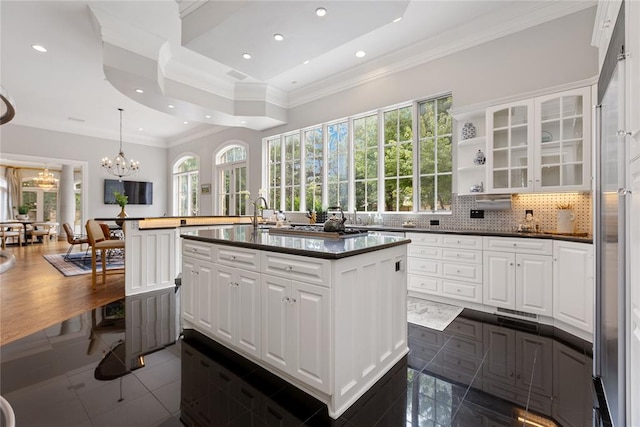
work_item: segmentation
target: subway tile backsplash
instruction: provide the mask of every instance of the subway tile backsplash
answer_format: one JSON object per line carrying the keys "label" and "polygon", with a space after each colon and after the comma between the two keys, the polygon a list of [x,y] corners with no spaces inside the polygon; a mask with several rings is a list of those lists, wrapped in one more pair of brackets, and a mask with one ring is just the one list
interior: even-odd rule
{"label": "subway tile backsplash", "polygon": [[[540,230],[552,232],[557,230],[557,206],[570,204],[576,218],[576,232],[592,234],[592,197],[590,193],[555,193],[551,194],[522,194],[512,195],[511,210],[484,210],[484,218],[470,218],[470,210],[478,209],[475,196],[454,196],[452,214],[435,215],[419,214],[383,214],[384,225],[401,227],[403,223],[409,221],[422,228],[453,230],[496,231],[508,232],[517,230],[519,224],[523,222],[525,217],[525,211],[531,209],[540,226]],[[287,213],[287,220],[295,222],[304,222],[308,221],[304,214],[294,213]],[[439,225],[435,226],[429,224],[432,219],[439,219]],[[359,213],[359,218],[366,219],[368,215]],[[351,218],[352,213],[344,213]]]}

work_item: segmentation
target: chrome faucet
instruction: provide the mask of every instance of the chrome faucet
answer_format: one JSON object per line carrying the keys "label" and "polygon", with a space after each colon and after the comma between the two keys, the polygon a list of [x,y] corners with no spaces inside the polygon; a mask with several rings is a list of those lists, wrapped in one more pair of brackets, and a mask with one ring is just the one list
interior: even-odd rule
{"label": "chrome faucet", "polygon": [[254,230],[255,228],[256,230],[258,226],[257,213],[259,208],[258,203],[259,201],[263,201],[263,204],[261,209],[269,209],[267,200],[264,197],[260,196],[255,199],[255,200],[251,202],[254,208],[254,212],[252,222]]}

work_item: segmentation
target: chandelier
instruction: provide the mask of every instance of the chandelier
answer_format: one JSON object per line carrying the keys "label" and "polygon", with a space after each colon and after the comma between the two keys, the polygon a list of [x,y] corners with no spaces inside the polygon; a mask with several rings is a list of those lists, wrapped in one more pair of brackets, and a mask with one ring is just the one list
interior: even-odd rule
{"label": "chandelier", "polygon": [[36,185],[41,188],[47,189],[56,188],[58,185],[59,180],[55,178],[54,174],[49,171],[46,166],[43,171],[38,173],[38,176],[34,180]]}
{"label": "chandelier", "polygon": [[122,178],[133,174],[139,170],[139,162],[132,159],[128,161],[122,149],[122,115],[123,109],[118,107],[120,114],[120,128],[119,151],[117,156],[112,160],[105,156],[102,160],[102,168],[110,174],[117,177],[121,180]]}

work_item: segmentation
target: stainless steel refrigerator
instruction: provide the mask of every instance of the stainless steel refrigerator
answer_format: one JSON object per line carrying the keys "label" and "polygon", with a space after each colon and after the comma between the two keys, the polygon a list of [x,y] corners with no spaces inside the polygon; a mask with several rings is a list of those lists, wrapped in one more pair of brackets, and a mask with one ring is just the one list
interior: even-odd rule
{"label": "stainless steel refrigerator", "polygon": [[608,416],[615,427],[625,426],[626,397],[625,386],[625,326],[626,306],[625,277],[625,198],[620,189],[624,188],[625,177],[624,112],[625,101],[624,96],[624,3],[615,24],[611,42],[607,52],[598,83],[598,96],[596,140],[596,182],[595,186],[596,218],[594,242],[596,246],[596,309],[594,361],[594,371],[596,379],[596,387],[600,395],[600,411],[605,420]]}

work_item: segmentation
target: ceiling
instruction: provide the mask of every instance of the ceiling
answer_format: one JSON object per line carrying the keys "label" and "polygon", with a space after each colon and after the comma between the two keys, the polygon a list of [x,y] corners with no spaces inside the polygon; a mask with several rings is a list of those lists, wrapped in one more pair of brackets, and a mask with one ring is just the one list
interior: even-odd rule
{"label": "ceiling", "polygon": [[[123,141],[165,147],[234,126],[260,130],[286,123],[288,109],[375,78],[407,68],[595,5],[594,1],[433,1],[429,0],[355,1],[344,0],[254,1],[242,0],[226,1],[0,1],[0,84],[15,102],[16,114],[11,123],[118,140],[119,108],[123,108]],[[48,49],[44,54],[31,48],[36,43]],[[315,12],[318,7],[326,8],[326,16],[318,17]],[[363,58],[354,56],[359,49],[367,53]],[[273,40],[276,33],[284,35],[283,41]],[[242,59],[242,53],[251,53],[251,59]]]}

